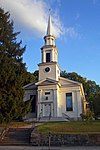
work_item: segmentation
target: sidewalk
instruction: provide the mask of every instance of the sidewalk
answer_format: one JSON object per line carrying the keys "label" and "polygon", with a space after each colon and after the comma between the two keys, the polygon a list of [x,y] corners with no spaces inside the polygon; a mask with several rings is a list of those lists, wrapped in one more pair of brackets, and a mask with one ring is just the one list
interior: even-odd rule
{"label": "sidewalk", "polygon": [[0,150],[100,150],[100,146],[81,146],[67,147],[49,147],[51,148],[47,147],[44,147],[40,146],[42,147],[28,146],[0,146]]}

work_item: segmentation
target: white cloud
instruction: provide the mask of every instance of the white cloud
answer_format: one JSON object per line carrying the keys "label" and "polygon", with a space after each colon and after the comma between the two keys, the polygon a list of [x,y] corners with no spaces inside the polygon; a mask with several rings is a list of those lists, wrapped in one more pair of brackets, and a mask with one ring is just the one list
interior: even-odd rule
{"label": "white cloud", "polygon": [[[17,31],[21,31],[21,33],[25,35],[29,35],[29,33],[34,34],[41,37],[42,35],[43,37],[46,33],[47,23],[49,15],[49,10],[50,6],[47,2],[49,1],[41,0],[0,0],[0,4],[5,10],[10,12],[11,18],[13,19],[15,27],[16,27]],[[54,35],[57,37],[60,37],[61,35],[65,35],[65,36],[73,38],[73,37],[77,37],[77,33],[74,28],[75,27],[67,27],[65,28],[60,19],[56,10],[55,12],[51,12],[52,16],[53,27],[52,27]],[[60,1],[59,2],[60,4]]]}
{"label": "white cloud", "polygon": [[[20,27],[25,28],[28,30],[29,30],[37,35],[45,35],[47,23],[47,21],[49,14],[49,9],[47,8],[50,8],[45,1],[41,0],[0,0],[1,5],[5,10],[10,12],[11,17],[14,21],[16,27]],[[63,34],[63,26],[60,24],[62,24],[60,20],[57,16],[54,15],[54,12],[52,17],[54,24],[53,28],[54,34],[57,38],[58,37]]]}
{"label": "white cloud", "polygon": [[68,37],[75,38],[79,37],[79,36],[78,32],[73,28],[75,27],[69,27],[65,29],[65,32]]}

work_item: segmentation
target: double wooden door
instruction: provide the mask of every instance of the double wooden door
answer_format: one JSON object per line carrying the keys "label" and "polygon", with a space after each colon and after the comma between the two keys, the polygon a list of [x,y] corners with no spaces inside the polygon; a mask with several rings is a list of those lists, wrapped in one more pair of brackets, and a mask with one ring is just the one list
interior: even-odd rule
{"label": "double wooden door", "polygon": [[44,104],[43,107],[43,116],[50,116],[51,114],[51,104]]}

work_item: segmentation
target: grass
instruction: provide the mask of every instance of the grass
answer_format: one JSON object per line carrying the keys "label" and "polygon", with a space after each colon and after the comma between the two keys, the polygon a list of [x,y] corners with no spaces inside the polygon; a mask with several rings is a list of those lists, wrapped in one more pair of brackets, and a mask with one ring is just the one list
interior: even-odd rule
{"label": "grass", "polygon": [[3,123],[4,124],[0,124],[0,127],[3,127],[4,128],[8,126],[14,128],[24,127],[25,126],[32,125],[32,123],[30,122],[10,122],[9,124]]}
{"label": "grass", "polygon": [[100,122],[91,122],[86,124],[82,122],[56,122],[54,123],[44,123],[44,124],[37,127],[37,131],[40,133],[42,133],[46,134],[50,132],[53,133],[60,133],[65,134],[63,133],[67,134],[65,133],[72,134],[76,134],[91,133],[98,133],[99,135],[100,131]]}

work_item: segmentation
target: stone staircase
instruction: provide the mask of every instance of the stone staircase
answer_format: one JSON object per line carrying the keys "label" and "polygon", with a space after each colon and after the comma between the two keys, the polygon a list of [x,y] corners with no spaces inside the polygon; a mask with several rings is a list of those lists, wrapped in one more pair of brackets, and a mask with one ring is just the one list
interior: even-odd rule
{"label": "stone staircase", "polygon": [[9,146],[7,145],[11,146],[9,145],[14,146],[29,146],[30,144],[30,137],[32,130],[32,128],[9,128],[8,132],[6,134],[2,140],[0,140],[0,147],[1,145],[4,146]]}

